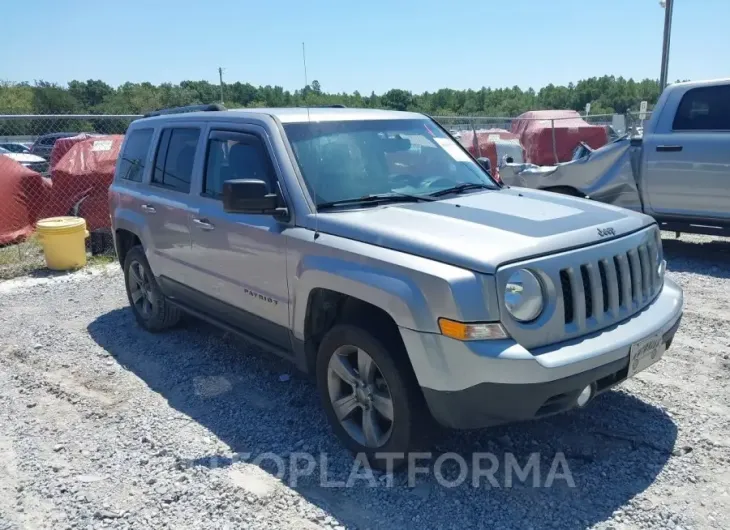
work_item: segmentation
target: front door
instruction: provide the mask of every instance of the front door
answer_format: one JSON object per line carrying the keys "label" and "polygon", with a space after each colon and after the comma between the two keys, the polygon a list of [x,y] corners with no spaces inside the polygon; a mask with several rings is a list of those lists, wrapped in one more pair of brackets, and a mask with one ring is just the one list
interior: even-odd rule
{"label": "front door", "polygon": [[[645,139],[644,146],[646,161],[646,180],[649,202],[654,215],[661,217],[670,217],[730,219],[730,85],[693,88],[687,91],[682,97],[675,116],[661,117],[666,120],[671,120],[671,132],[650,135]],[[670,130],[670,122],[666,121],[661,130]]]}
{"label": "front door", "polygon": [[277,178],[263,137],[252,133],[214,129],[208,134],[206,160],[196,212],[191,217],[192,249],[192,264],[200,273],[192,287],[215,299],[201,302],[210,305],[203,309],[212,312],[229,323],[287,350],[291,345],[288,332],[288,292],[286,271],[285,226],[270,215],[231,214],[224,211],[221,196],[224,181],[243,178],[263,180],[268,183],[272,192],[278,190]]}

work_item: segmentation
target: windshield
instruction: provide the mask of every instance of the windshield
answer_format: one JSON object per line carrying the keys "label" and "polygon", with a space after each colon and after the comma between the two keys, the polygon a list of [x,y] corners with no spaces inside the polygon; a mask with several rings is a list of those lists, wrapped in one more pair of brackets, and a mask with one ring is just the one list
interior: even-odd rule
{"label": "windshield", "polygon": [[373,120],[284,124],[285,129],[304,179],[317,205],[374,195],[391,194],[403,194],[425,196],[463,184],[479,184],[497,189],[499,187],[472,158],[434,123],[425,119],[407,120]]}
{"label": "windshield", "polygon": [[7,152],[20,153],[24,153],[28,151],[25,147],[19,144],[3,144],[0,148],[1,149],[6,151]]}

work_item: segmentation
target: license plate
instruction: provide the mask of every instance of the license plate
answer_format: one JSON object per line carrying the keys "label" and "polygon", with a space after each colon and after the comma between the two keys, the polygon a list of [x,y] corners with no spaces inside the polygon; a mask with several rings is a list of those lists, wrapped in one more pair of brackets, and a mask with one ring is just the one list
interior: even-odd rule
{"label": "license plate", "polygon": [[665,345],[661,335],[656,335],[633,344],[630,349],[630,355],[628,377],[631,377],[650,366],[659,360],[665,351]]}

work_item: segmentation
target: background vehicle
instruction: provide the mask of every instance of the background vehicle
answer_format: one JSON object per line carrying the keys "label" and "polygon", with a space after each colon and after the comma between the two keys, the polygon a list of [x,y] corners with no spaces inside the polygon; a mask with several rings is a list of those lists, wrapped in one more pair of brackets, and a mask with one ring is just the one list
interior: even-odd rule
{"label": "background vehicle", "polygon": [[33,144],[30,150],[32,154],[42,157],[49,161],[53,147],[56,141],[61,138],[66,138],[76,136],[81,133],[75,132],[58,132],[39,136]]}
{"label": "background vehicle", "polygon": [[355,453],[364,453],[377,467],[385,465],[383,453],[404,454],[422,442],[422,429],[431,419],[452,428],[474,428],[549,415],[579,406],[658,360],[672,340],[682,314],[682,290],[665,277],[660,234],[651,217],[598,203],[529,190],[508,190],[491,179],[480,165],[434,121],[422,114],[342,108],[248,109],[228,111],[213,107],[162,110],[129,125],[109,195],[113,234],[133,314],[143,328],[157,332],[177,324],[183,311],[196,315],[284,357],[315,376],[323,408],[336,435]]}
{"label": "background vehicle", "polygon": [[30,148],[24,144],[20,143],[11,142],[9,143],[0,143],[0,147],[10,152],[15,153],[30,153]]}
{"label": "background vehicle", "polygon": [[[41,157],[26,153],[12,152],[0,146],[0,156],[11,159],[21,165],[38,173],[45,174],[48,170],[48,162]],[[1,166],[0,171],[2,171]]]}
{"label": "background vehicle", "polygon": [[594,150],[583,146],[575,152],[574,160],[565,164],[540,168],[515,165],[500,172],[506,184],[549,190],[586,197],[643,212],[654,217],[665,230],[716,235],[730,235],[730,78],[710,81],[678,83],[665,88],[640,136],[622,138],[602,148]]}

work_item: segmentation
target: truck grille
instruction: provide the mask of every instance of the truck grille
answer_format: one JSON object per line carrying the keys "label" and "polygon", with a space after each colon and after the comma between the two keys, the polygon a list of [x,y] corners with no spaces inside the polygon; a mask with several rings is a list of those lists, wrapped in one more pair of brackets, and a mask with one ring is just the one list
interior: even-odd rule
{"label": "truck grille", "polygon": [[595,261],[581,264],[576,267],[570,267],[559,270],[564,316],[564,323],[568,325],[576,323],[581,327],[588,319],[602,320],[607,314],[612,317],[616,317],[622,309],[628,311],[640,307],[656,293],[660,279],[657,272],[656,253],[652,243],[646,243],[625,252]]}
{"label": "truck grille", "polygon": [[509,265],[499,269],[497,276],[498,285],[503,293],[509,276],[517,269],[526,268],[539,274],[549,294],[549,302],[541,315],[535,321],[524,323],[513,319],[505,309],[502,301],[502,323],[515,340],[527,348],[540,347],[582,336],[603,329],[626,319],[649,305],[661,290],[663,283],[658,271],[662,257],[659,230],[654,226],[621,238],[579,249]]}

